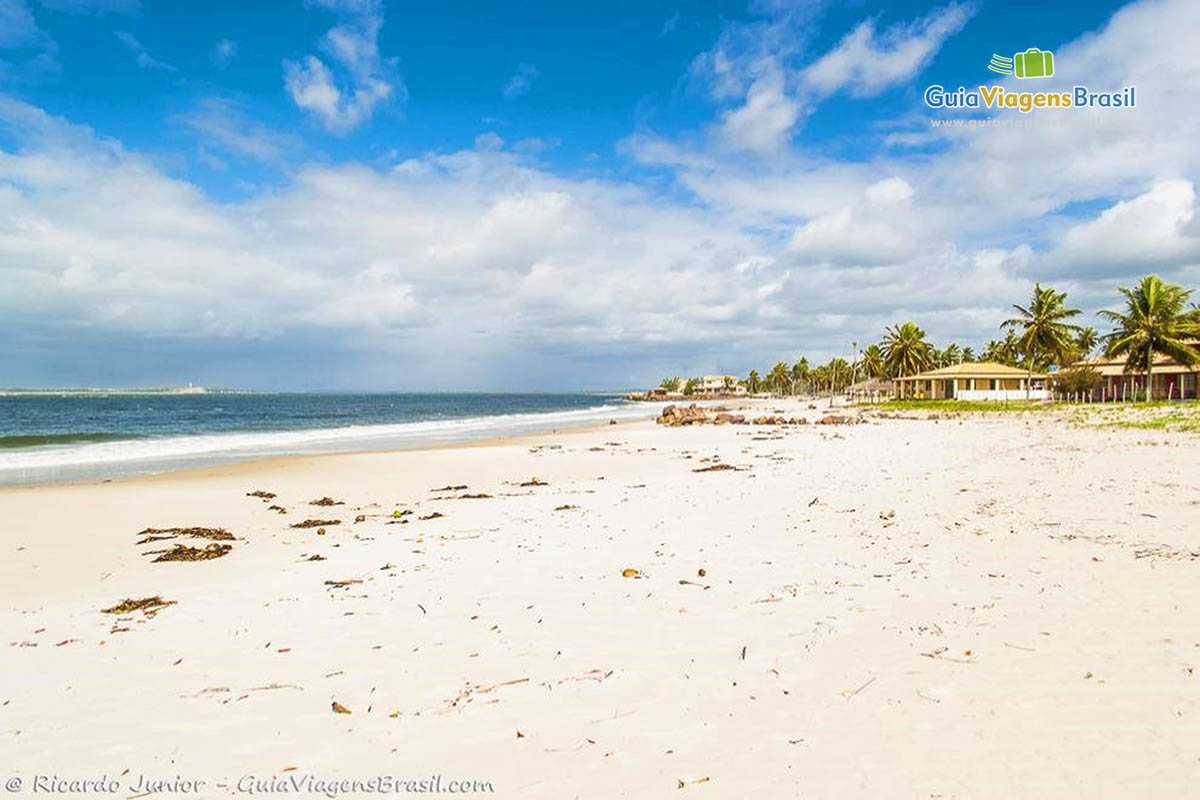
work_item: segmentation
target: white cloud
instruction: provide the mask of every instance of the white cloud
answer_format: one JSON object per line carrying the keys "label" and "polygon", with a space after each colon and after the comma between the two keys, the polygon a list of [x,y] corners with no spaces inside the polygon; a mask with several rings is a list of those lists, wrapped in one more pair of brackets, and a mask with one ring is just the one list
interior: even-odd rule
{"label": "white cloud", "polygon": [[294,157],[303,151],[303,144],[299,137],[269,128],[249,117],[236,102],[220,98],[211,97],[199,100],[192,109],[174,117],[173,121],[187,128],[197,135],[206,148],[216,149],[231,155],[268,163],[279,162],[289,157]]}
{"label": "white cloud", "polygon": [[1119,201],[1089,221],[1073,226],[1066,231],[1054,254],[1055,260],[1075,271],[1090,274],[1128,274],[1131,269],[1149,270],[1185,260],[1200,261],[1200,237],[1191,225],[1196,219],[1196,193],[1191,180],[1176,179],[1159,182],[1143,194],[1128,200]]}
{"label": "white cloud", "polygon": [[723,113],[719,130],[719,139],[722,145],[735,149],[767,153],[777,152],[788,143],[789,136],[800,115],[799,103],[786,95],[783,85],[783,76],[775,69],[753,80],[747,92],[744,105]]}
{"label": "white cloud", "polygon": [[344,133],[357,127],[371,117],[380,103],[405,97],[405,87],[396,72],[396,60],[382,57],[378,48],[378,36],[383,23],[382,4],[377,0],[315,0],[316,4],[338,14],[340,21],[322,37],[320,48],[344,74],[344,81],[339,81],[326,62],[314,55],[308,55],[300,61],[284,61],[284,79],[286,91],[297,106],[315,115],[324,127],[331,132]]}
{"label": "white cloud", "polygon": [[505,84],[502,89],[503,96],[507,98],[514,98],[527,93],[536,79],[540,76],[540,71],[532,64],[523,63],[517,66],[516,72]]}
{"label": "white cloud", "polygon": [[145,48],[132,33],[125,31],[114,31],[114,35],[134,54],[137,65],[144,69],[158,69],[170,71],[175,71],[177,67],[156,59],[149,55]]}
{"label": "white cloud", "polygon": [[805,85],[821,94],[830,94],[844,88],[857,97],[871,96],[910,79],[928,63],[947,38],[960,30],[975,12],[972,5],[952,4],[912,23],[895,26],[882,33],[877,32],[873,20],[863,22],[849,34],[832,50],[806,69],[803,77]]}
{"label": "white cloud", "polygon": [[226,69],[237,55],[238,49],[238,45],[236,41],[226,38],[217,42],[210,54],[210,59],[219,69]]}

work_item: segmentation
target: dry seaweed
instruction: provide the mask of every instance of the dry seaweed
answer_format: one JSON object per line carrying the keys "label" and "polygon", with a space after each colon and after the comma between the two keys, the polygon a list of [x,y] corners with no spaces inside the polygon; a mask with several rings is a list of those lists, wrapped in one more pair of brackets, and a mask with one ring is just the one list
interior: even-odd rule
{"label": "dry seaweed", "polygon": [[432,489],[429,491],[435,492],[458,491],[466,490],[469,487],[466,485],[448,485],[446,486]]}
{"label": "dry seaweed", "polygon": [[136,535],[144,537],[136,543],[140,545],[181,537],[197,538],[218,541],[228,541],[235,540],[235,536],[225,529],[219,528],[188,527],[184,528],[147,528],[141,531]]}
{"label": "dry seaweed", "polygon": [[524,487],[546,486],[548,484],[536,477],[532,477],[530,480],[526,481],[520,483],[519,486]]}
{"label": "dry seaweed", "polygon": [[307,519],[302,522],[293,524],[289,527],[296,529],[304,529],[327,526],[337,525],[342,524],[340,520]]}
{"label": "dry seaweed", "polygon": [[717,463],[704,467],[691,470],[698,473],[705,472],[730,471],[736,471],[739,469],[732,465],[725,463]]}
{"label": "dry seaweed", "polygon": [[163,608],[175,604],[175,601],[165,601],[160,596],[156,595],[151,597],[136,599],[127,598],[113,607],[102,609],[102,613],[120,615],[124,615],[140,610],[147,616],[152,616]]}
{"label": "dry seaweed", "polygon": [[152,563],[175,561],[201,561],[219,558],[229,553],[232,549],[231,545],[214,542],[202,549],[179,544],[173,545],[172,549],[162,552]]}
{"label": "dry seaweed", "polygon": [[310,505],[328,507],[328,506],[343,505],[344,501],[335,500],[330,497],[326,496],[309,502]]}
{"label": "dry seaweed", "polygon": [[265,500],[270,500],[274,499],[278,496],[274,493],[262,490],[257,490],[247,493],[245,496],[259,498]]}
{"label": "dry seaweed", "polygon": [[436,511],[418,518],[423,521],[435,519],[444,517],[444,514]]}

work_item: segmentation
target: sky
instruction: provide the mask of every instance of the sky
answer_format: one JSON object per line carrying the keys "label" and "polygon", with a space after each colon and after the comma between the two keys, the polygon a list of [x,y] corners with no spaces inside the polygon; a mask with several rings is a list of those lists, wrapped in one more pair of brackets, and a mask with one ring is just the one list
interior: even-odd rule
{"label": "sky", "polygon": [[[1195,185],[1200,169],[1200,7],[1196,0],[843,3],[775,0],[575,3],[342,0],[180,3],[151,0],[0,0],[0,386],[150,386],[187,384],[266,390],[582,390],[645,387],[668,375],[739,374],[805,356],[816,363],[879,339],[885,327],[912,318],[938,343],[981,348],[1039,280],[1059,288],[1103,332],[1095,310],[1119,306],[1116,288],[1150,272],[1200,290],[1200,232]],[[1022,113],[1013,109],[930,109],[924,98],[933,85],[1047,92],[1136,90],[1136,106]],[[1054,52],[1054,76],[1025,80],[987,70],[992,55],[1011,56],[1032,47]]]}

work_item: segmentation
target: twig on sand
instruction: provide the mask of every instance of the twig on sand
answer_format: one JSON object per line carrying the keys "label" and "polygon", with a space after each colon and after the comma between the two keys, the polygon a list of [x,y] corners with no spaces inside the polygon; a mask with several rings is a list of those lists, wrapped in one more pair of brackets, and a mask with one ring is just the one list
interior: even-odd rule
{"label": "twig on sand", "polygon": [[877,679],[876,675],[854,690],[843,690],[843,693],[847,701],[852,699],[871,685]]}

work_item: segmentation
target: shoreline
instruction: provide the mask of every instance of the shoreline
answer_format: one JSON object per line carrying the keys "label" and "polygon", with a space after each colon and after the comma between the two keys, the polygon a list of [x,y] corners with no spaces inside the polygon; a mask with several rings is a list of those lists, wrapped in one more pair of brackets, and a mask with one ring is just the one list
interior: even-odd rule
{"label": "shoreline", "polygon": [[[100,486],[116,484],[122,485],[177,476],[183,477],[212,476],[251,471],[256,468],[268,468],[273,465],[358,456],[505,446],[548,436],[619,429],[638,424],[652,424],[657,412],[670,403],[636,403],[623,410],[645,411],[645,415],[614,417],[616,425],[609,421],[588,420],[572,424],[570,420],[555,423],[557,427],[522,431],[442,441],[417,442],[410,446],[387,444],[377,447],[351,448],[309,452],[289,452],[230,458],[211,463],[159,468],[149,471],[118,473],[111,476],[17,483],[0,481],[0,493],[72,486]],[[739,408],[752,408],[771,402],[760,398],[748,400],[744,397]],[[703,408],[715,403],[723,405],[725,401],[700,402],[696,404]]]}

